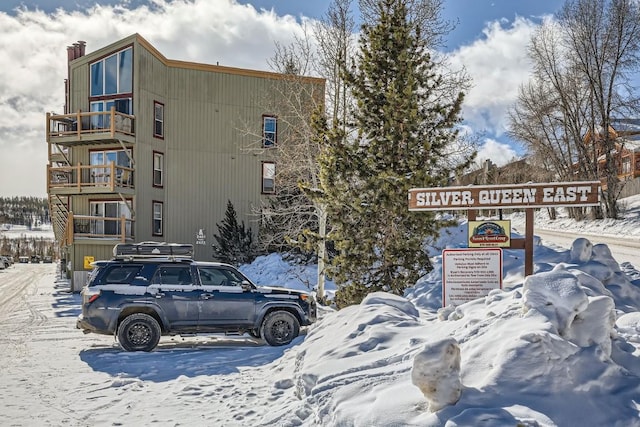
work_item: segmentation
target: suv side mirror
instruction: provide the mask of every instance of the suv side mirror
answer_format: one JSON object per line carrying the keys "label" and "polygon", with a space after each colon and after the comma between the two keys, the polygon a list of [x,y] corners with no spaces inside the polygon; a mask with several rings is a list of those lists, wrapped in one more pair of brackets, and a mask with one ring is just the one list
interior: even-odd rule
{"label": "suv side mirror", "polygon": [[250,291],[254,288],[253,287],[250,282],[246,281],[244,281],[241,283],[241,287],[243,291]]}

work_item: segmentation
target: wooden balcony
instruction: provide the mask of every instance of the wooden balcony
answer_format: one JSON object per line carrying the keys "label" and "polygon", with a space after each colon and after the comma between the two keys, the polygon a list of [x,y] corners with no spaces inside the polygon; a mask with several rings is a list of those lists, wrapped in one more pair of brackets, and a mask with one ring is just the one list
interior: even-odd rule
{"label": "wooden balcony", "polygon": [[109,112],[81,112],[59,115],[47,113],[46,118],[46,135],[48,143],[63,146],[71,146],[101,143],[135,143],[135,116],[117,112],[112,108]]}
{"label": "wooden balcony", "polygon": [[57,167],[47,166],[47,182],[48,194],[55,195],[98,194],[112,194],[119,193],[123,195],[132,195],[135,193],[134,178],[134,169],[128,167],[116,166],[113,162],[109,164],[97,165],[79,165]]}
{"label": "wooden balcony", "polygon": [[135,220],[124,217],[105,217],[81,215],[75,215],[71,211],[67,218],[63,237],[61,245],[66,246],[81,241],[85,243],[93,242],[103,244],[106,242],[113,243],[120,242],[122,243],[134,240],[133,227]]}

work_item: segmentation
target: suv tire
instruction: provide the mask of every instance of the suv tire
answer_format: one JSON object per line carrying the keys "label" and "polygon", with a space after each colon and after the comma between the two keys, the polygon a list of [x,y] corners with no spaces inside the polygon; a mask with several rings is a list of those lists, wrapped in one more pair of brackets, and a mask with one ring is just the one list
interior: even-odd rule
{"label": "suv tire", "polygon": [[280,310],[269,313],[263,321],[261,329],[261,335],[268,344],[272,346],[280,346],[289,344],[299,333],[300,324],[296,317],[289,312]]}
{"label": "suv tire", "polygon": [[142,313],[136,313],[128,316],[120,323],[117,334],[118,340],[122,348],[126,351],[144,351],[148,352],[153,350],[157,345],[160,339],[161,333],[161,329],[157,321],[150,315]]}

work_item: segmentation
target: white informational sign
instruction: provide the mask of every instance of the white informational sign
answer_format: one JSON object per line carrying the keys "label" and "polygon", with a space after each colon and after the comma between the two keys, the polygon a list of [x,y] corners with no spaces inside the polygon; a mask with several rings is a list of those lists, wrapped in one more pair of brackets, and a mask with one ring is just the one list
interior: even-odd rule
{"label": "white informational sign", "polygon": [[195,237],[196,239],[195,244],[198,245],[205,245],[206,243],[206,237],[205,230],[203,229],[199,229]]}
{"label": "white informational sign", "polygon": [[443,306],[458,305],[486,296],[492,289],[502,289],[502,248],[471,248],[467,249],[443,249],[442,273],[443,291]]}

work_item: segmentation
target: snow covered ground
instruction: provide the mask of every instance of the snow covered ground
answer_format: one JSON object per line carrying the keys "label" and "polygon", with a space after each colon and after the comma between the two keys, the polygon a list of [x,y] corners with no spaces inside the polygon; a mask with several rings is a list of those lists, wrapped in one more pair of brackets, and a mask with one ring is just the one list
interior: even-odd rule
{"label": "snow covered ground", "polygon": [[[126,353],[109,337],[83,334],[75,328],[75,318],[80,311],[79,295],[68,293],[68,283],[57,275],[55,264],[18,264],[0,272],[0,401],[1,425],[22,426],[202,425],[207,426],[531,426],[640,426],[640,267],[629,262],[619,264],[596,238],[582,239],[565,248],[540,242],[534,253],[536,275],[523,279],[522,251],[504,250],[504,290],[495,290],[488,296],[457,307],[441,308],[441,249],[462,247],[467,234],[464,224],[446,231],[434,246],[435,270],[416,284],[403,298],[379,293],[370,295],[362,304],[337,311],[324,310],[319,321],[289,346],[274,348],[248,337],[163,337],[157,350],[150,353]],[[283,283],[291,287],[305,288],[314,282],[314,268],[291,266],[273,254],[241,269],[259,284]],[[624,226],[624,237],[640,230],[640,217]],[[616,235],[616,224],[608,223],[607,232]],[[560,227],[580,232],[568,222]]]}
{"label": "snow covered ground", "polygon": [[4,224],[0,224],[0,237],[4,236],[8,238],[13,239],[24,237],[28,238],[32,237],[50,239],[54,238],[53,230],[50,224],[45,224],[41,226],[29,228],[29,227],[21,225]]}

